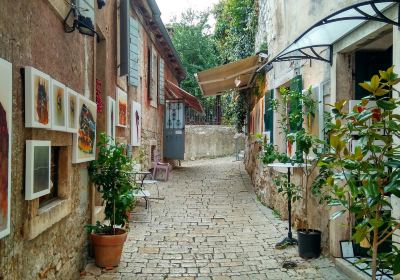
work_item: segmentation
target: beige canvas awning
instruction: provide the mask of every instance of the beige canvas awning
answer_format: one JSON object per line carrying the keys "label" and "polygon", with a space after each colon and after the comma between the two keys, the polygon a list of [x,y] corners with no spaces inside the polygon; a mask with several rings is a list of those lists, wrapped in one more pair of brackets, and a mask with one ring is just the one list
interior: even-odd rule
{"label": "beige canvas awning", "polygon": [[213,68],[200,72],[196,74],[196,78],[203,94],[203,95],[208,96],[217,95],[229,90],[235,90],[247,88],[249,87],[252,79],[259,65],[259,56],[255,55],[241,60],[224,65]]}

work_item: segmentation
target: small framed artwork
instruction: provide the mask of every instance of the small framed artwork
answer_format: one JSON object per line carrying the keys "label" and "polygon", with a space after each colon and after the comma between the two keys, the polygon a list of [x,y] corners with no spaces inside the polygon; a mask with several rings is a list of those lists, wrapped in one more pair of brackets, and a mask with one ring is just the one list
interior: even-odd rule
{"label": "small framed artwork", "polygon": [[349,240],[343,240],[345,241],[340,241],[340,246],[342,257],[343,258],[354,258],[354,253],[353,242]]}
{"label": "small framed artwork", "polygon": [[111,137],[111,138],[115,140],[115,125],[116,113],[115,115],[116,110],[115,105],[115,101],[112,97],[108,96],[107,99],[107,135]]}
{"label": "small framed artwork", "polygon": [[67,132],[76,133],[78,130],[78,98],[80,95],[68,87],[66,90],[67,94],[67,100],[66,111],[67,115],[66,119],[67,125]]}
{"label": "small framed artwork", "polygon": [[72,163],[78,163],[90,161],[95,160],[96,146],[96,130],[97,108],[97,104],[94,102],[82,96],[80,96],[78,100],[78,133],[74,135],[73,140],[73,150]]}
{"label": "small framed artwork", "polygon": [[50,81],[51,80],[50,76],[32,67],[25,67],[25,127],[42,128],[51,129],[51,106]]}
{"label": "small framed artwork", "polygon": [[132,146],[140,146],[141,142],[141,104],[137,102],[132,102],[131,119],[131,140]]}
{"label": "small framed artwork", "polygon": [[63,84],[53,79],[52,78],[50,88],[52,104],[52,112],[51,116],[52,124],[52,130],[63,131],[67,131],[67,113],[66,109],[67,105],[66,88]]}
{"label": "small framed artwork", "polygon": [[127,93],[122,90],[119,88],[117,88],[117,108],[116,112],[117,120],[117,126],[123,127],[127,127]]}
{"label": "small framed artwork", "polygon": [[25,200],[32,200],[47,194],[50,193],[51,182],[50,178],[51,170],[51,141],[46,141],[26,140],[26,163],[25,196]]}
{"label": "small framed artwork", "polygon": [[0,239],[10,234],[11,190],[11,173],[12,129],[12,64],[0,58]]}

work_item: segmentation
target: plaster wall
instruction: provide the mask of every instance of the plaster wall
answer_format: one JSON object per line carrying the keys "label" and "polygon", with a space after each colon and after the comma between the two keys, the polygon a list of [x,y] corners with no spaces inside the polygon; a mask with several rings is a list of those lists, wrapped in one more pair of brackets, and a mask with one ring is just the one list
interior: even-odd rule
{"label": "plaster wall", "polygon": [[[201,125],[200,125],[185,125],[185,160],[193,160],[203,158],[213,158],[227,156],[231,156],[235,154],[235,141],[234,137],[236,133],[235,128],[230,126]],[[243,139],[239,137],[238,142],[241,150],[243,150]]]}
{"label": "plaster wall", "polygon": [[[353,88],[354,84],[353,77],[354,52],[373,40],[378,39],[393,27],[380,23],[371,21],[361,26],[334,44],[333,62],[332,66],[326,63],[306,60],[274,63],[274,68],[266,74],[267,90],[275,89],[275,98],[279,98],[279,86],[289,86],[291,78],[301,74],[303,82],[303,88],[323,83],[327,84],[327,94],[325,102],[332,103],[340,99],[354,99],[354,93]],[[283,1],[259,0],[260,11],[258,32],[256,38],[256,49],[260,49],[261,43],[267,43],[270,60],[291,43],[301,34],[319,20],[337,10],[362,1],[344,1],[288,0]],[[251,176],[257,193],[262,201],[272,208],[277,210],[283,218],[287,218],[286,201],[277,192],[272,179],[280,173],[276,170],[263,166],[257,158],[260,148],[251,135],[246,140],[245,159],[246,169]],[[340,256],[339,241],[348,238],[348,231],[343,228],[343,224],[347,224],[348,217],[344,216],[341,220],[329,221],[330,213],[336,211],[325,206],[321,206],[315,198],[308,196],[308,211],[307,220],[310,227],[318,229],[322,231],[323,244],[325,251],[334,256]],[[305,221],[305,206],[304,199],[295,203],[293,209],[294,225],[298,227],[303,225]],[[286,145],[281,134],[279,134],[279,115],[274,113],[274,131],[273,139],[278,148],[282,152],[286,151]],[[394,54],[393,64],[398,65],[398,32],[396,27],[393,36],[394,46],[393,50]],[[397,19],[397,7],[385,11],[385,15],[392,19]],[[297,172],[292,178],[293,182],[301,183],[301,173]],[[314,120],[312,131],[315,135],[318,130],[318,126]],[[396,205],[393,213],[399,215],[400,210],[396,200]]]}

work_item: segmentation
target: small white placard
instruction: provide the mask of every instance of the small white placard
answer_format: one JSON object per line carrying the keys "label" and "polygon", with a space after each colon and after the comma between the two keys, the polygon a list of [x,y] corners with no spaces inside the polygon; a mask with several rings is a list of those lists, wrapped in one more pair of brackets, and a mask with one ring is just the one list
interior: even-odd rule
{"label": "small white placard", "polygon": [[352,241],[341,241],[340,243],[342,255],[342,258],[354,258],[354,252],[353,245]]}
{"label": "small white placard", "polygon": [[177,135],[182,135],[182,130],[176,130],[175,133]]}

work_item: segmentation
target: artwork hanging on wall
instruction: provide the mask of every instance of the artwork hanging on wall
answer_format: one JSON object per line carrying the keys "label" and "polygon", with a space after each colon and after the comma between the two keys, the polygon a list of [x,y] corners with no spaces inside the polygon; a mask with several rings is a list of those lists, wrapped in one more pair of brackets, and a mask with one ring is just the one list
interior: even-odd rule
{"label": "artwork hanging on wall", "polygon": [[10,222],[11,200],[11,162],[12,140],[12,64],[0,58],[0,239],[9,234],[10,234]]}
{"label": "artwork hanging on wall", "polygon": [[126,92],[122,91],[121,89],[117,88],[117,111],[116,109],[117,115],[116,113],[117,119],[117,126],[124,127],[128,126],[127,125],[127,96]]}
{"label": "artwork hanging on wall", "polygon": [[131,119],[131,140],[132,146],[140,146],[141,132],[141,104],[137,102],[132,102]]}
{"label": "artwork hanging on wall", "polygon": [[26,140],[26,167],[25,190],[25,200],[32,200],[47,194],[50,193],[51,182],[50,178],[51,170],[51,141]]}
{"label": "artwork hanging on wall", "polygon": [[44,128],[51,129],[51,106],[50,81],[50,76],[32,67],[25,67],[25,127]]}
{"label": "artwork hanging on wall", "polygon": [[111,137],[115,140],[115,114],[116,110],[115,105],[115,101],[112,97],[108,96],[107,99],[107,135]]}
{"label": "artwork hanging on wall", "polygon": [[66,87],[62,84],[56,80],[52,79],[50,88],[52,104],[52,112],[51,116],[52,124],[52,130],[62,131],[66,131],[67,127],[67,113],[66,109],[67,105],[66,91]]}
{"label": "artwork hanging on wall", "polygon": [[67,125],[67,131],[72,133],[76,133],[78,130],[78,98],[79,94],[69,88],[66,89],[67,94],[67,98],[66,111],[67,115],[66,119]]}
{"label": "artwork hanging on wall", "polygon": [[73,152],[72,163],[78,163],[85,162],[95,160],[96,148],[96,130],[97,108],[97,104],[94,102],[82,96],[80,96],[78,100],[78,110],[79,114],[78,119],[78,133],[74,135],[73,142]]}

